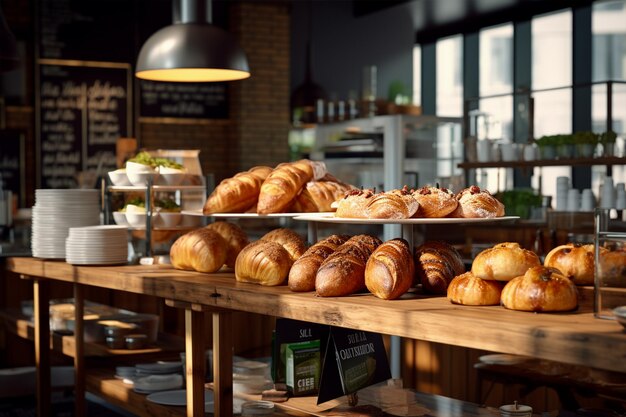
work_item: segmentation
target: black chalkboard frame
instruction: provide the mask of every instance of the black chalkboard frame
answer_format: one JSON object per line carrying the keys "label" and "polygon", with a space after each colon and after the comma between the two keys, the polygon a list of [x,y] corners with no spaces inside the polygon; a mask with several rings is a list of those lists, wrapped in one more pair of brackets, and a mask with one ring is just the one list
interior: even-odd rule
{"label": "black chalkboard frame", "polygon": [[[46,66],[69,67],[74,68],[81,67],[91,69],[105,69],[121,70],[125,71],[125,86],[126,93],[125,108],[125,131],[120,134],[121,137],[132,137],[134,124],[132,115],[134,90],[132,80],[133,75],[131,65],[127,63],[109,62],[89,61],[54,59],[39,59],[36,61],[35,82],[36,87],[35,102],[36,152],[36,180],[37,188],[41,188],[44,181],[42,158],[42,115],[41,88],[40,90],[42,69]],[[82,169],[86,166],[86,161],[88,154],[88,146],[84,137],[79,144],[81,157]],[[116,151],[113,146],[112,151]]]}
{"label": "black chalkboard frame", "polygon": [[17,129],[6,129],[2,128],[0,131],[0,156],[4,158],[7,147],[3,146],[9,142],[9,147],[17,151],[18,169],[16,181],[18,182],[17,187],[14,186],[15,181],[9,181],[9,187],[6,183],[7,179],[3,177],[5,184],[5,189],[11,189],[13,192],[18,194],[18,207],[25,207],[26,195],[26,167],[25,132]]}

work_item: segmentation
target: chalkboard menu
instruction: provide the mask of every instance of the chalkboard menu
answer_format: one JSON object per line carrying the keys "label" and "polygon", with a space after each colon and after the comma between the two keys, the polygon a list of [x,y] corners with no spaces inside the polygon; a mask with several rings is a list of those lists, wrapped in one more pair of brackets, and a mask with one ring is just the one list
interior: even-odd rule
{"label": "chalkboard menu", "polygon": [[25,180],[24,176],[25,172],[25,163],[24,136],[20,131],[6,130],[0,130],[0,175],[3,185],[3,189],[12,191],[14,195],[17,195],[21,206],[23,206]]}
{"label": "chalkboard menu", "polygon": [[140,118],[171,118],[194,119],[228,119],[228,89],[226,83],[180,83],[156,82],[140,80]]}
{"label": "chalkboard menu", "polygon": [[126,64],[87,64],[74,61],[70,62],[47,60],[40,60],[38,68],[37,127],[37,134],[40,159],[40,187],[45,188],[72,188],[77,186],[76,176],[81,171],[91,171],[101,175],[109,170],[116,169],[115,145],[118,138],[129,136],[131,123],[130,66]]}

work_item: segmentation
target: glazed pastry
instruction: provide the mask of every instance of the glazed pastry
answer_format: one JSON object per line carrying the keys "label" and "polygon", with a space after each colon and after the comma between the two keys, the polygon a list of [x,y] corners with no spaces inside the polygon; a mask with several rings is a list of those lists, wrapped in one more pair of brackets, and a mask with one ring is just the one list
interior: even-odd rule
{"label": "glazed pastry", "polygon": [[448,286],[454,277],[465,272],[465,268],[461,256],[455,248],[443,241],[428,241],[415,249],[415,265],[416,275],[424,290],[431,293],[438,294],[446,294]]}
{"label": "glazed pastry", "polygon": [[418,206],[412,197],[407,194],[403,194],[401,190],[395,190],[395,192],[383,192],[374,194],[372,190],[352,190],[346,194],[344,198],[339,201],[335,216],[349,218],[380,219],[403,219],[410,218]]}
{"label": "glazed pastry", "polygon": [[570,311],[576,309],[578,305],[578,293],[576,287],[572,281],[560,273],[557,269],[543,266],[536,266],[527,270],[523,276],[516,277],[504,286],[501,296],[501,303],[506,308],[514,310],[541,312],[547,312]]}
{"label": "glazed pastry", "polygon": [[310,161],[306,160],[299,160],[301,161],[280,164],[270,173],[261,186],[257,207],[257,214],[281,213],[288,207],[293,204],[293,201],[304,185],[313,179],[314,171]]}
{"label": "glazed pastry", "polygon": [[187,233],[178,238],[174,243],[170,249],[170,257],[172,265],[175,269],[189,270],[208,273],[216,272],[223,266],[227,258],[227,243],[221,235],[213,230],[202,228]]}
{"label": "glazed pastry", "polygon": [[369,258],[366,264],[365,275],[365,284],[368,290],[374,295],[379,298],[388,300],[397,298],[408,291],[412,285],[414,278],[415,268],[410,249],[407,241],[403,239],[393,239],[379,245]]}
{"label": "glazed pastry", "polygon": [[294,263],[289,273],[288,282],[289,288],[293,291],[300,292],[311,291],[315,290],[315,280],[317,272],[322,262],[332,254],[335,250],[350,238],[344,235],[332,235],[322,240],[312,246],[298,259]]}
{"label": "glazed pastry", "polygon": [[522,248],[518,243],[510,242],[505,242],[494,246],[479,253],[473,261],[471,270],[474,275],[480,278],[489,280],[508,281],[518,276],[524,275],[527,270],[532,267],[541,265],[539,258],[534,252]]}
{"label": "glazed pastry", "polygon": [[283,284],[287,277],[292,264],[293,263],[289,254],[280,244],[272,241],[263,240],[259,240],[246,246],[239,254],[236,259],[235,266],[235,276],[237,281],[259,284],[265,286],[274,286]]}
{"label": "glazed pastry", "polygon": [[205,228],[213,230],[220,234],[223,237],[227,244],[227,257],[225,263],[229,268],[234,268],[236,259],[240,251],[250,243],[245,232],[238,226],[232,223],[221,221],[213,223],[210,224]]}
{"label": "glazed pastry", "polygon": [[403,200],[407,206],[408,211],[407,213],[409,218],[415,215],[419,209],[420,206],[418,201],[415,198],[412,191],[406,185],[400,189],[395,189],[388,192],[392,194],[396,194],[402,197]]}
{"label": "glazed pastry", "polygon": [[461,218],[489,218],[502,217],[505,213],[505,208],[503,204],[489,193],[486,189],[481,190],[478,186],[472,186],[459,192],[456,196],[458,202],[458,206],[450,215],[450,217]]}
{"label": "glazed pastry", "polygon": [[481,306],[495,305],[499,305],[502,291],[504,284],[498,281],[488,280],[484,280],[475,276],[469,271],[454,278],[450,283],[447,290],[447,298],[454,304]]}
{"label": "glazed pastry", "polygon": [[453,194],[448,189],[442,188],[425,186],[417,190],[413,191],[413,196],[419,204],[419,209],[412,217],[435,218],[439,218],[446,217],[456,209],[458,205],[458,202]]}
{"label": "glazed pastry", "polygon": [[366,235],[358,235],[351,238],[339,247],[336,251],[323,261],[316,274],[315,287],[317,296],[344,296],[365,289],[365,270],[367,261],[370,256],[382,242],[377,237]]}
{"label": "glazed pastry", "polygon": [[[545,256],[544,265],[548,267],[553,267],[557,269],[564,275],[569,278],[577,285],[594,285],[595,263],[594,259],[595,255],[595,248],[593,244],[583,245],[568,243],[568,244],[555,247]],[[600,248],[601,253],[608,251],[604,248]]]}
{"label": "glazed pastry", "polygon": [[208,197],[203,208],[203,214],[207,215],[215,213],[234,213],[245,212],[256,205],[259,196],[261,185],[272,170],[272,168],[264,166],[252,167],[249,171],[236,174],[234,177],[223,180]]}
{"label": "glazed pastry", "polygon": [[353,189],[346,193],[344,197],[337,202],[337,208],[335,214],[336,217],[351,218],[368,218],[367,216],[366,207],[370,199],[375,195],[374,190],[370,189],[361,190]]}

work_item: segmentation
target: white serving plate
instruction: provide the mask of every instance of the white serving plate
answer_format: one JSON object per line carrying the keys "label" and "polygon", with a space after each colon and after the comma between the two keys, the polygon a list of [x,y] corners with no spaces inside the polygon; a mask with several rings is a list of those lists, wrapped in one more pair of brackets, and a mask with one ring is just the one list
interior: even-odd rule
{"label": "white serving plate", "polygon": [[199,216],[218,218],[294,218],[303,215],[303,213],[277,213],[267,214],[263,215],[255,213],[216,213],[208,215],[203,214],[202,209],[196,210],[184,210],[180,212],[184,215]]}
{"label": "white serving plate", "polygon": [[351,224],[452,224],[485,223],[509,221],[519,219],[519,216],[507,216],[492,218],[420,218],[398,219],[362,219],[335,217],[334,213],[302,213],[294,218],[296,220],[309,221],[330,223]]}
{"label": "white serving plate", "polygon": [[[150,394],[146,398],[147,400],[160,405],[177,406],[186,406],[186,391],[183,389],[179,390],[163,391]],[[214,413],[214,399],[213,392],[205,389],[205,413]],[[246,401],[239,398],[233,398],[233,414],[241,414],[242,408],[242,404]]]}

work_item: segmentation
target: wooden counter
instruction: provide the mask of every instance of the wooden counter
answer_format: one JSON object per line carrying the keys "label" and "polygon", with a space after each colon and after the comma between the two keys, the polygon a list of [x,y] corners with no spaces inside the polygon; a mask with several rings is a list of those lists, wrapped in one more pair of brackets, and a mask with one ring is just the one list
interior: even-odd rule
{"label": "wooden counter", "polygon": [[236,282],[232,273],[206,274],[175,270],[168,266],[123,266],[75,267],[64,262],[48,261],[31,258],[9,258],[6,265],[9,269],[20,274],[136,293],[146,294],[196,305],[251,312],[376,332],[472,348],[523,355],[626,373],[626,334],[617,322],[594,318],[592,311],[586,306],[573,313],[543,314],[510,311],[498,306],[490,307],[473,307],[453,305],[442,297],[421,297],[409,294],[402,300],[385,301],[368,294],[334,298],[315,297],[313,293],[293,293],[286,286],[266,287]]}

